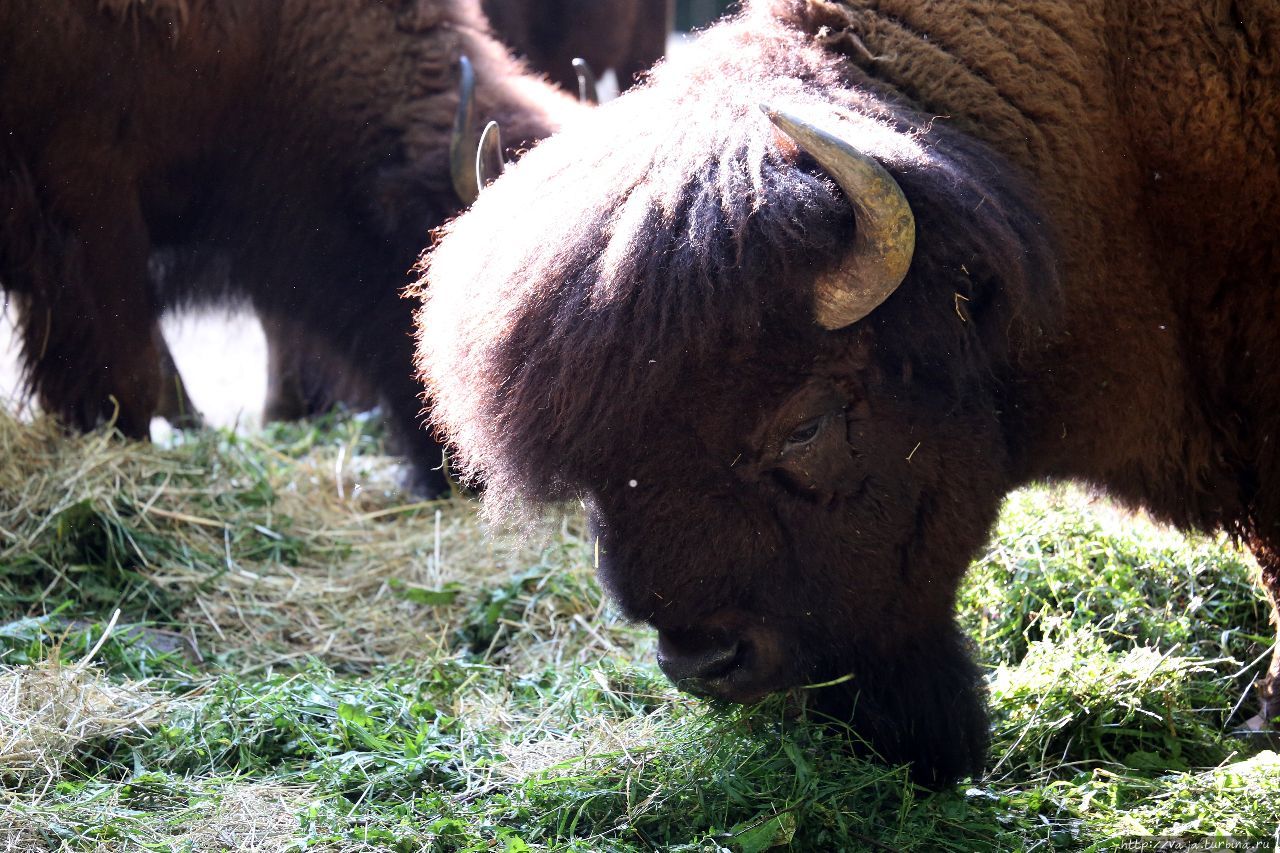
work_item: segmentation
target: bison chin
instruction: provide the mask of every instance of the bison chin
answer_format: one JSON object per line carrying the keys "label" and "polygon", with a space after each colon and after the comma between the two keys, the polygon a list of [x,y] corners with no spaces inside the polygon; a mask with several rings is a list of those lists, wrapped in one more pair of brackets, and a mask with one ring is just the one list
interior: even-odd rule
{"label": "bison chin", "polygon": [[820,690],[810,706],[840,724],[848,723],[854,731],[856,751],[877,756],[890,763],[909,764],[913,781],[936,790],[982,773],[989,737],[984,684],[979,669],[966,653],[961,635],[953,628],[939,644],[893,659],[860,661],[850,682]]}

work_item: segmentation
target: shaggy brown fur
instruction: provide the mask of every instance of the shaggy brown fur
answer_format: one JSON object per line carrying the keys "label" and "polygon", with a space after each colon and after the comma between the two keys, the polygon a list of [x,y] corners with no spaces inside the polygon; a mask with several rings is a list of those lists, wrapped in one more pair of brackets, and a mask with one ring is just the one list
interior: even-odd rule
{"label": "shaggy brown fur", "polygon": [[574,58],[584,58],[598,75],[613,68],[621,91],[628,89],[664,55],[667,37],[673,26],[675,0],[483,0],[483,8],[496,33],[533,66],[568,91],[577,93],[578,85],[571,63]]}
{"label": "shaggy brown fur", "polygon": [[543,136],[576,104],[525,73],[488,34],[476,0],[381,0],[354,5],[336,0],[146,2],[53,0],[0,6],[0,41],[7,45],[0,80],[7,132],[0,139],[0,280],[20,307],[26,368],[43,405],[77,427],[89,427],[114,414],[126,435],[145,436],[157,402],[160,347],[155,317],[163,306],[244,296],[268,323],[276,317],[304,327],[377,390],[428,491],[441,488],[438,447],[419,426],[419,391],[412,377],[411,311],[398,294],[429,230],[460,209],[448,176],[448,142],[457,102],[458,56],[467,53],[477,67],[477,114],[501,120],[515,146]]}
{"label": "shaggy brown fur", "polygon": [[[768,690],[854,674],[850,684],[825,691],[823,703],[855,722],[887,759],[912,761],[919,778],[941,783],[981,769],[986,725],[976,678],[953,623],[954,591],[1009,489],[1044,477],[1086,480],[1180,525],[1238,531],[1256,546],[1273,597],[1280,594],[1280,568],[1267,561],[1280,545],[1280,287],[1280,251],[1273,231],[1280,207],[1280,3],[1209,0],[1002,2],[994,0],[754,0],[740,19],[711,29],[690,59],[665,64],[650,82],[532,152],[455,222],[428,262],[419,361],[461,468],[486,480],[491,504],[584,498],[600,533],[601,577],[627,612],[656,626],[663,668],[708,693],[745,702]],[[878,310],[849,328],[825,333],[812,320],[813,282],[850,244],[853,211],[829,180],[755,109],[758,103],[835,106],[899,181],[918,219],[917,253],[906,281]],[[1262,713],[1280,714],[1274,674]]]}

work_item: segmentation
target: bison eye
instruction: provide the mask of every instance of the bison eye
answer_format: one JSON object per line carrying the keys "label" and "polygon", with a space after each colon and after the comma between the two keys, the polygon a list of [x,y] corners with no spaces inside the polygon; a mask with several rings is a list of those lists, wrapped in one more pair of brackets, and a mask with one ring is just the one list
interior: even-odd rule
{"label": "bison eye", "polygon": [[819,434],[827,419],[826,415],[807,421],[796,427],[790,434],[783,443],[782,452],[787,453],[804,447],[813,442]]}

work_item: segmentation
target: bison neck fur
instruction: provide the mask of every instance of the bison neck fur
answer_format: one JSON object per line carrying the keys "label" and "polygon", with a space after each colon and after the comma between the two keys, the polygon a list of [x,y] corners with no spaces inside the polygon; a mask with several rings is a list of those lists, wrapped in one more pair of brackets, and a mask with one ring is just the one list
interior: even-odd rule
{"label": "bison neck fur", "polygon": [[[1270,229],[1280,212],[1280,53],[1267,37],[1280,23],[1275,4],[1065,2],[757,0],[737,19],[707,31],[693,56],[661,67],[650,81],[534,151],[451,225],[428,263],[418,360],[462,469],[488,481],[487,500],[497,512],[576,497],[588,504],[601,542],[601,577],[627,613],[658,628],[670,671],[698,670],[715,695],[746,701],[764,689],[855,676],[828,695],[887,758],[912,761],[922,779],[945,781],[980,768],[985,728],[975,676],[953,624],[954,591],[1010,488],[1047,477],[1081,479],[1183,526],[1230,529],[1253,541],[1265,568],[1280,539],[1280,373],[1280,253]],[[850,206],[828,177],[757,110],[759,102],[835,109],[897,180],[916,215],[917,250],[906,280],[871,316],[829,333],[813,321],[813,282],[847,252],[857,226]],[[733,662],[710,673],[706,660]]]}

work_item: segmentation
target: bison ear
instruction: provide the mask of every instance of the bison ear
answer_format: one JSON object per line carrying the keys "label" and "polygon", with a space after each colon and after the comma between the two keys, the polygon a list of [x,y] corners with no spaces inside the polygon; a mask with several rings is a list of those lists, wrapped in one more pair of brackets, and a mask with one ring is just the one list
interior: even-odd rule
{"label": "bison ear", "polygon": [[803,115],[761,104],[768,119],[816,160],[834,179],[855,210],[856,241],[838,268],[820,278],[815,285],[815,313],[817,322],[825,329],[837,331],[867,316],[896,290],[909,270],[915,247],[915,218],[899,184],[874,157],[861,151],[851,142],[847,123],[836,120],[830,112]]}
{"label": "bison ear", "polygon": [[465,206],[470,206],[478,196],[480,187],[477,183],[475,161],[478,140],[475,133],[474,101],[475,77],[473,66],[467,56],[460,56],[459,99],[450,145],[450,172],[455,193]]}

